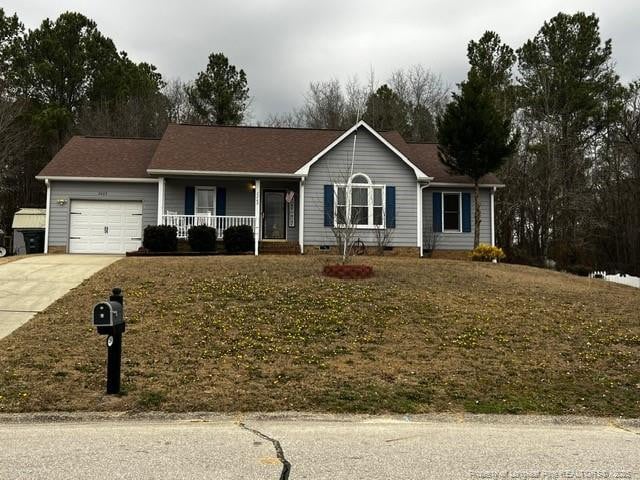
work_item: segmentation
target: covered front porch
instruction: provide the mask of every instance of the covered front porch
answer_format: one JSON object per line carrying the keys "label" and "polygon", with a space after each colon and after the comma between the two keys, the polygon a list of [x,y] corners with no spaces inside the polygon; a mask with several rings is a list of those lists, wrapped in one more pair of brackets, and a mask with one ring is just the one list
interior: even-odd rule
{"label": "covered front porch", "polygon": [[158,224],[176,226],[179,239],[187,239],[190,227],[197,225],[205,225],[215,228],[218,238],[222,240],[224,231],[230,227],[245,225],[250,226],[254,233],[255,248],[253,253],[258,254],[260,242],[298,243],[302,252],[301,229],[303,218],[300,198],[304,193],[303,178],[289,178],[209,177],[160,177],[158,187]]}

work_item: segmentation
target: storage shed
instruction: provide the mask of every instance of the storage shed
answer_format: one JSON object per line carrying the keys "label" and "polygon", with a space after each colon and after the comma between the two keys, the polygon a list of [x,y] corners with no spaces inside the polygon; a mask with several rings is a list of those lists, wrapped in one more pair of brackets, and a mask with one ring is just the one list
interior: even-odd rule
{"label": "storage shed", "polygon": [[46,220],[46,209],[34,208],[23,208],[15,213],[12,224],[13,234],[13,248],[16,255],[31,253],[42,253],[44,250],[44,243]]}

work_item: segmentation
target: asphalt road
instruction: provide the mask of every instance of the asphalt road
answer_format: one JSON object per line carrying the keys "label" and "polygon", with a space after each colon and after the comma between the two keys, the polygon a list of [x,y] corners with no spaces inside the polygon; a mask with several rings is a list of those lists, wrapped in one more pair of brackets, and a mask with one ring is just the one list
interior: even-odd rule
{"label": "asphalt road", "polygon": [[[541,417],[422,417],[418,419],[400,418],[309,417],[263,418],[255,416],[244,418],[211,417],[207,420],[120,420],[12,423],[11,417],[0,418],[0,479],[274,479],[283,478],[283,462],[291,464],[290,479],[502,479],[508,478],[565,479],[640,478],[640,422],[627,422]],[[278,444],[282,447],[280,459],[277,450]]]}

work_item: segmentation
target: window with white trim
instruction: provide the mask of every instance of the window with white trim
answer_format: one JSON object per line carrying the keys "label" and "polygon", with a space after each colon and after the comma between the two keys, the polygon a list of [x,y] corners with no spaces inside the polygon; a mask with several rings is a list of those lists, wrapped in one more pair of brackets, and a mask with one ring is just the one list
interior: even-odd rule
{"label": "window with white trim", "polygon": [[215,203],[216,201],[216,187],[195,187],[195,213],[198,215],[215,215],[216,207]]}
{"label": "window with white trim", "polygon": [[385,185],[374,185],[368,176],[362,173],[353,174],[346,184],[334,184],[335,205],[334,210],[334,226],[341,226],[348,225],[363,228],[381,227],[385,225],[384,211]]}
{"label": "window with white trim", "polygon": [[443,193],[442,210],[442,232],[462,232],[462,194],[458,192],[456,193]]}

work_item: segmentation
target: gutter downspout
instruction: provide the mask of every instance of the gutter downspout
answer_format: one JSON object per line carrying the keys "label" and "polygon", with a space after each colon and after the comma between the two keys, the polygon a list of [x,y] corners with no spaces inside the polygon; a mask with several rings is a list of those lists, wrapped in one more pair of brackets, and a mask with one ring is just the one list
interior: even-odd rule
{"label": "gutter downspout", "polygon": [[46,199],[45,229],[44,253],[48,255],[49,232],[50,212],[51,186],[51,185],[48,179],[45,179],[45,183],[47,188]]}
{"label": "gutter downspout", "polygon": [[[495,247],[495,204],[494,200],[496,189],[494,186],[491,191],[490,198],[491,221],[491,245]],[[493,259],[493,263],[497,263],[497,259]]]}

